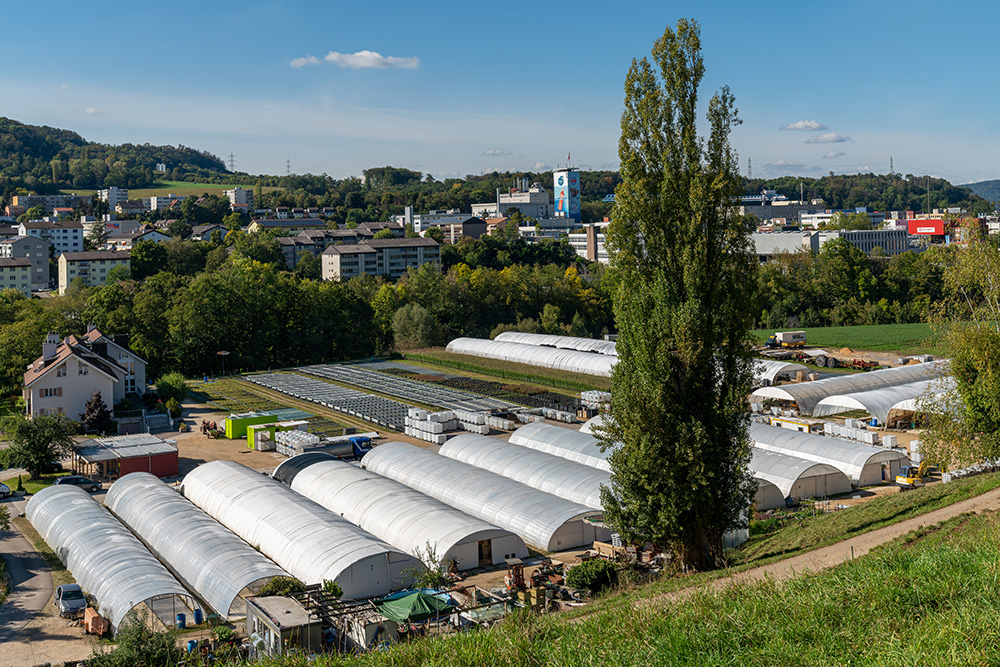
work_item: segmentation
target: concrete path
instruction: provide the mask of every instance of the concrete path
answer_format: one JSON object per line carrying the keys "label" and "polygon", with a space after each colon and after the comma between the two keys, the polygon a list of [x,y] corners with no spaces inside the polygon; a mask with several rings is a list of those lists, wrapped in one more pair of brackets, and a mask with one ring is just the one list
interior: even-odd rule
{"label": "concrete path", "polygon": [[[13,526],[11,531],[3,533],[0,539],[0,556],[5,562],[12,586],[12,590],[0,608],[0,645],[9,642],[52,600],[53,590],[52,577],[43,558]],[[16,503],[9,499],[3,502],[10,511],[12,518],[21,512],[23,503]]]}

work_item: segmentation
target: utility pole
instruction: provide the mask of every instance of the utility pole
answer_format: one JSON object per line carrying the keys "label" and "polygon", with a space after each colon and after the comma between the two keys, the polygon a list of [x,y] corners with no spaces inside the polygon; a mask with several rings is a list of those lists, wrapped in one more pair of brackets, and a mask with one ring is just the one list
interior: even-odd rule
{"label": "utility pole", "polygon": [[894,172],[893,159],[891,155],[890,158],[890,169],[889,171],[890,175],[894,175],[896,173]]}
{"label": "utility pole", "polygon": [[286,159],[286,176],[290,176],[291,174],[290,159]]}
{"label": "utility pole", "polygon": [[228,157],[228,165],[230,173],[235,171],[235,155],[231,152]]}
{"label": "utility pole", "polygon": [[748,157],[748,172],[747,176],[748,180],[752,180],[752,162],[751,158]]}

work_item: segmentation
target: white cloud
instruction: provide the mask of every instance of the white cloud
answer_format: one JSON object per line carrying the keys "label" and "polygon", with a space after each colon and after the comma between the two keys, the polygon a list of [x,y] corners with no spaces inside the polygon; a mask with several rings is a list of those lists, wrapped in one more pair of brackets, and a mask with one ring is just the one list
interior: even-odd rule
{"label": "white cloud", "polygon": [[823,168],[815,165],[810,165],[803,163],[781,159],[764,165],[763,169],[766,174],[771,175],[782,175],[802,173],[816,173],[824,171]]}
{"label": "white cloud", "polygon": [[833,132],[825,133],[815,136],[809,138],[806,142],[811,144],[824,143],[837,143],[850,142],[852,138]]}
{"label": "white cloud", "polygon": [[102,109],[91,107],[83,109],[83,113],[90,115],[100,115],[106,112]]}
{"label": "white cloud", "polygon": [[819,131],[829,129],[829,125],[822,124],[814,120],[801,120],[789,123],[779,128],[779,130],[794,131]]}
{"label": "white cloud", "polygon": [[511,152],[501,148],[491,148],[483,151],[482,155],[492,157],[509,156],[513,154]]}
{"label": "white cloud", "polygon": [[531,171],[537,172],[542,171],[547,171],[551,168],[548,165],[542,162],[537,162],[532,166]]}
{"label": "white cloud", "polygon": [[293,59],[289,63],[292,68],[300,68],[307,65],[320,65],[320,60],[314,56],[310,55],[306,56]]}
{"label": "white cloud", "polygon": [[832,159],[842,157],[846,155],[846,153],[842,151],[831,151],[823,155],[823,159]]}
{"label": "white cloud", "polygon": [[65,91],[69,88],[69,84],[68,83],[64,83],[60,85],[60,90]]}
{"label": "white cloud", "polygon": [[390,68],[417,69],[419,65],[419,59],[415,57],[406,57],[384,56],[378,52],[367,50],[363,50],[350,54],[345,54],[334,51],[329,52],[325,57],[326,61],[343,68],[358,69],[381,69]]}

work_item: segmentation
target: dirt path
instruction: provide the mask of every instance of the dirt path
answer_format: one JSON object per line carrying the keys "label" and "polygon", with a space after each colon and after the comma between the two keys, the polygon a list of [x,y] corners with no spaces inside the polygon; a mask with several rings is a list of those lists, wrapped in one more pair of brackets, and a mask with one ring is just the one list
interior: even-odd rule
{"label": "dirt path", "polygon": [[729,585],[770,579],[777,581],[786,580],[804,572],[816,572],[836,566],[854,558],[861,557],[880,545],[887,543],[921,527],[937,524],[965,513],[1000,509],[1000,489],[995,489],[978,496],[953,504],[935,511],[794,557],[744,571],[703,584],[645,599],[636,601],[634,606],[641,607],[682,600],[699,590],[720,590]]}

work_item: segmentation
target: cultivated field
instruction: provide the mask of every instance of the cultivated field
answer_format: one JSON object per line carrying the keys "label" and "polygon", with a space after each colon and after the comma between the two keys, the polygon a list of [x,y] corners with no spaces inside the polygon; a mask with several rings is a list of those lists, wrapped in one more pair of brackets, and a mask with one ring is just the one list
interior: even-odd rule
{"label": "cultivated field", "polygon": [[[133,189],[128,190],[130,199],[137,199],[148,198],[152,196],[164,196],[170,194],[176,194],[188,196],[199,196],[206,194],[222,196],[226,190],[242,187],[246,189],[253,189],[251,185],[222,184],[179,181],[158,181],[153,188]],[[72,189],[61,191],[68,194],[73,193],[80,195],[95,195],[97,190],[82,190]],[[282,190],[284,188],[270,186],[266,186],[261,189],[266,192]]]}
{"label": "cultivated field", "polygon": [[[908,324],[868,325],[835,327],[805,328],[808,345],[838,349],[846,347],[855,350],[892,351],[903,355],[926,354],[940,354],[934,340],[934,333],[929,325],[925,323]],[[752,333],[762,344],[775,330],[757,330]],[[799,330],[792,327],[782,330]]]}
{"label": "cultivated field", "polygon": [[511,380],[564,389],[574,392],[590,390],[610,390],[610,378],[588,375],[509,362],[505,361],[451,353],[442,348],[426,348],[407,353],[403,356],[407,362],[421,362],[429,365]]}

